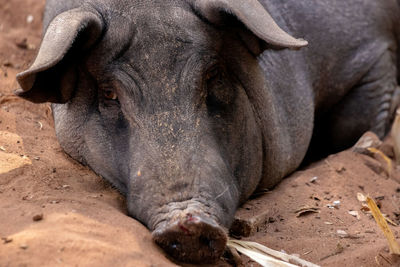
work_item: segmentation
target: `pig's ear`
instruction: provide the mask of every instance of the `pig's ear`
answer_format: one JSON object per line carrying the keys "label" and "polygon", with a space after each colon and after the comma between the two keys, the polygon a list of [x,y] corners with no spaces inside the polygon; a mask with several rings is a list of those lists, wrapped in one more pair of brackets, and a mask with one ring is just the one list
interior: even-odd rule
{"label": "pig's ear", "polygon": [[77,80],[77,73],[76,66],[80,56],[92,46],[94,45],[101,35],[103,30],[103,22],[100,16],[93,12],[81,10],[80,8],[67,11],[55,17],[48,27],[43,38],[39,51],[35,60],[29,69],[21,73],[17,74],[17,80],[21,88],[15,91],[16,95],[36,103],[48,102],[61,103],[67,102],[72,96]]}
{"label": "pig's ear", "polygon": [[212,23],[219,24],[221,19],[221,13],[225,12],[233,15],[238,19],[250,30],[261,39],[274,46],[289,48],[298,48],[306,46],[309,43],[303,39],[296,39],[287,33],[278,26],[271,16],[257,0],[196,0],[195,5],[195,9],[203,16]]}

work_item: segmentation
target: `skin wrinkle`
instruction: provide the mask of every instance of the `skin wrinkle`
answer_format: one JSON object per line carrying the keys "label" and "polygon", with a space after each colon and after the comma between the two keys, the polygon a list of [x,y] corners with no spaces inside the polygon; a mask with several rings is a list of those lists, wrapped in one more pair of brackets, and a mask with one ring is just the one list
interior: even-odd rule
{"label": "skin wrinkle", "polygon": [[[129,93],[138,101],[143,101],[144,99],[144,92],[149,91],[143,77],[141,77],[140,72],[136,71],[133,64],[129,63],[126,63],[125,68],[119,68],[117,74],[122,73],[122,74],[127,76],[128,80],[125,76],[120,76],[120,80],[124,87],[123,89]],[[138,105],[140,103],[135,103],[135,101],[134,100],[134,104]],[[131,71],[126,71],[129,69]]]}
{"label": "skin wrinkle", "polygon": [[217,196],[216,195],[215,200],[217,200],[227,192],[230,187],[229,185],[228,187],[226,187],[224,191]]}
{"label": "skin wrinkle", "polygon": [[[198,193],[196,191],[192,191],[192,194],[196,195]],[[209,199],[209,196],[206,196],[203,198],[208,199]],[[200,196],[201,194],[202,196],[202,192],[198,192]],[[199,164],[203,165],[202,164],[201,161]],[[198,176],[199,178],[201,177],[199,176]],[[215,173],[214,171],[213,173]],[[196,175],[195,177],[197,177]]]}
{"label": "skin wrinkle", "polygon": [[214,210],[210,204],[208,198],[202,198],[200,194],[199,196],[198,196],[177,202],[170,202],[166,205],[165,205],[153,212],[159,216],[152,216],[149,224],[151,229],[157,229],[161,223],[171,220],[169,218],[174,216],[175,212],[180,211],[187,209],[192,202],[195,206],[204,207],[199,209],[203,213],[216,220],[216,222],[219,222],[219,218],[215,217],[215,214],[218,214],[218,211]]}

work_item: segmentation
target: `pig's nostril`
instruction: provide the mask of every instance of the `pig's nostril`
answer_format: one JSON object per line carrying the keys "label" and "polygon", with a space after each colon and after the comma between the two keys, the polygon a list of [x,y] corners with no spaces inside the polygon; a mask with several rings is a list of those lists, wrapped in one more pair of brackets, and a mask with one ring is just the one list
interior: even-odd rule
{"label": "pig's nostril", "polygon": [[180,243],[178,242],[172,242],[172,244],[170,246],[172,250],[179,250],[180,248]]}
{"label": "pig's nostril", "polygon": [[199,239],[199,243],[212,249],[214,249],[214,240],[212,240],[205,236],[200,236]]}
{"label": "pig's nostril", "polygon": [[153,237],[156,243],[166,251],[170,255],[179,261],[197,263],[211,263],[216,261],[223,253],[227,241],[227,237],[223,229],[213,222],[206,221],[199,217],[194,216],[189,220],[186,219],[169,223],[168,226],[153,232]]}

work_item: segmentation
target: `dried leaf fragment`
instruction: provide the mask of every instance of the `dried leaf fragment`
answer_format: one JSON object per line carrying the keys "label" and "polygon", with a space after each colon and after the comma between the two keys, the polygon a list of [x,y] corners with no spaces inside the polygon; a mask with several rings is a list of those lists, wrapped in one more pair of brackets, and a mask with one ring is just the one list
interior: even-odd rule
{"label": "dried leaf fragment", "polygon": [[296,217],[301,217],[299,216],[305,215],[311,213],[320,213],[319,208],[317,208],[305,205],[306,206],[302,206],[295,211],[296,215]]}
{"label": "dried leaf fragment", "polygon": [[[384,260],[391,266],[393,265],[393,264],[390,259],[389,259],[380,253],[379,252],[379,256]],[[378,257],[377,255],[376,257]]]}
{"label": "dried leaf fragment", "polygon": [[349,235],[346,231],[342,230],[337,230],[337,232],[338,236],[344,238],[349,236]]}
{"label": "dried leaf fragment", "polygon": [[361,202],[366,202],[366,198],[367,199],[362,193],[357,193],[357,199]]}
{"label": "dried leaf fragment", "polygon": [[233,248],[237,250],[241,253],[249,257],[258,263],[262,266],[274,267],[281,266],[296,267],[294,266],[315,267],[319,267],[319,266],[310,262],[304,260],[295,255],[290,255],[282,252],[276,251],[255,242],[244,241],[238,240],[230,239],[227,244],[228,247]]}
{"label": "dried leaf fragment", "polygon": [[333,256],[337,255],[343,252],[344,250],[344,248],[339,242],[336,247],[334,252],[325,256],[320,259],[321,261],[330,257]]}
{"label": "dried leaf fragment", "polygon": [[367,206],[365,206],[363,205],[360,210],[365,213],[370,213],[370,208]]}
{"label": "dried leaf fragment", "polygon": [[392,225],[394,226],[398,226],[398,224],[393,221],[389,218],[388,218],[386,214],[382,214],[387,222]]}
{"label": "dried leaf fragment", "polygon": [[391,159],[386,156],[383,152],[376,148],[371,147],[367,149],[367,150],[375,154],[380,156],[387,164],[386,169],[386,171],[390,179],[391,175],[392,169],[392,163]]}
{"label": "dried leaf fragment", "polygon": [[374,200],[369,197],[368,196],[366,200],[369,207],[376,222],[383,232],[389,244],[390,253],[398,255],[400,255],[400,246],[397,242],[384,217],[377,206]]}
{"label": "dried leaf fragment", "polygon": [[[372,214],[371,208],[370,207],[367,203],[367,197],[366,197],[361,193],[357,193],[357,197],[360,202],[364,202],[362,203],[362,207],[359,209],[365,214]],[[381,213],[385,220],[389,223],[394,226],[398,226],[398,224],[393,221],[385,214],[383,214]],[[379,210],[379,207],[378,208]]]}
{"label": "dried leaf fragment", "polygon": [[359,220],[360,219],[360,215],[359,215],[358,211],[354,211],[352,210],[347,212],[349,213],[349,214],[355,217]]}

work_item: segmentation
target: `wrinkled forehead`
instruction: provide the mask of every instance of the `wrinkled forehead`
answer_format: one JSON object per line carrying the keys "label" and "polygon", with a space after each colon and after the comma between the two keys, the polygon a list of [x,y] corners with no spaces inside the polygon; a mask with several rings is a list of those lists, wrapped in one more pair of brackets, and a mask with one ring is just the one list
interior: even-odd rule
{"label": "wrinkled forehead", "polygon": [[129,8],[129,15],[133,21],[143,25],[153,27],[158,25],[163,26],[174,25],[175,27],[180,26],[182,28],[194,26],[193,22],[199,18],[197,16],[189,4],[184,1],[177,1],[166,0],[162,1],[146,1],[146,5],[134,4]]}
{"label": "wrinkled forehead", "polygon": [[150,0],[142,1],[123,1],[124,5],[113,8],[110,20],[112,25],[109,26],[124,33],[120,36],[129,36],[133,37],[133,41],[140,43],[145,43],[147,47],[154,45],[164,46],[169,45],[174,45],[178,42],[200,46],[207,46],[210,42],[209,38],[213,35],[209,32],[213,28],[201,19],[187,2],[182,0]]}
{"label": "wrinkled forehead", "polygon": [[187,48],[194,47],[197,49],[206,49],[215,42],[212,37],[214,29],[195,14],[191,7],[183,1],[176,2],[171,4],[165,4],[166,0],[163,4],[156,5],[150,10],[144,8],[133,11],[135,24],[137,25],[138,37],[149,47],[153,45],[157,46],[159,49],[166,48],[170,48],[171,49],[175,47],[178,49],[183,46]]}
{"label": "wrinkled forehead", "polygon": [[[125,4],[131,1],[123,1],[124,6],[115,6],[109,11],[108,18],[108,30],[106,34],[104,43],[100,53],[105,54],[104,51],[108,52],[108,62],[118,58],[127,61],[141,72],[152,73],[159,76],[163,74],[167,75],[182,68],[188,58],[195,54],[204,54],[214,49],[218,43],[215,39],[217,34],[215,29],[196,15],[189,4],[185,1],[175,1],[171,0],[155,1],[135,1],[130,5]],[[154,79],[157,77],[149,77],[149,79]]]}

